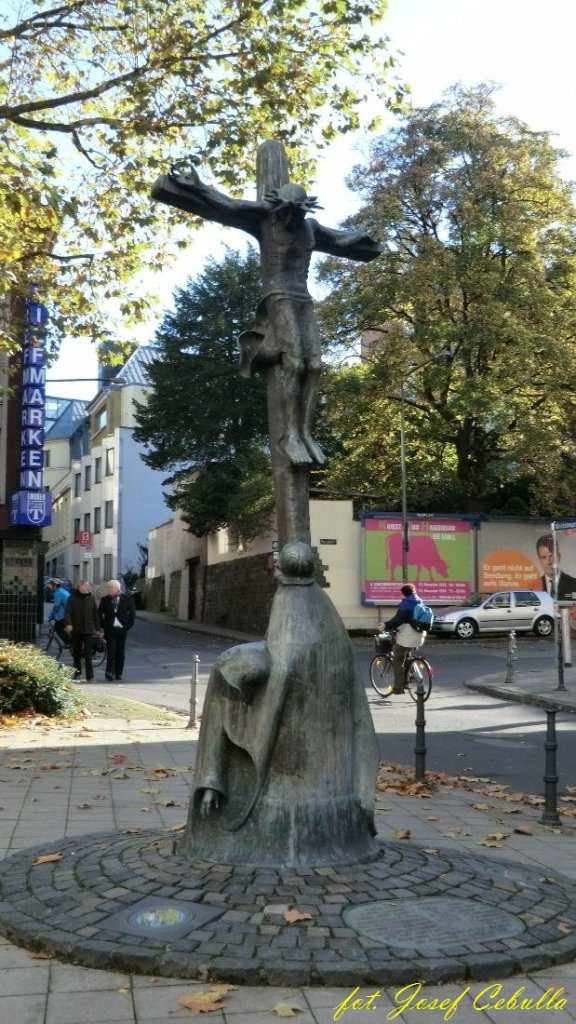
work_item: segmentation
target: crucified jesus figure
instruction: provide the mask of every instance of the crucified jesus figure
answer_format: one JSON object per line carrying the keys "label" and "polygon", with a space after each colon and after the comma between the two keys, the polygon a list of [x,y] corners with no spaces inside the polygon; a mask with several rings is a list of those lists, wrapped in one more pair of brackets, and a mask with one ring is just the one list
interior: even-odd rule
{"label": "crucified jesus figure", "polygon": [[201,181],[195,170],[191,169],[185,174],[175,170],[157,181],[151,193],[154,199],[225,225],[244,230],[258,241],[261,255],[261,273],[264,294],[257,310],[254,327],[240,336],[240,372],[246,376],[280,366],[282,374],[281,446],[293,466],[324,463],[324,454],[312,435],[312,427],[318,396],[321,361],[319,330],[307,284],[311,255],[314,250],[363,262],[371,261],[381,253],[380,247],[365,230],[338,230],[325,227],[307,214],[318,207],[315,197],[308,196],[303,186],[286,182],[278,187],[262,190],[262,198],[255,201],[233,199]]}

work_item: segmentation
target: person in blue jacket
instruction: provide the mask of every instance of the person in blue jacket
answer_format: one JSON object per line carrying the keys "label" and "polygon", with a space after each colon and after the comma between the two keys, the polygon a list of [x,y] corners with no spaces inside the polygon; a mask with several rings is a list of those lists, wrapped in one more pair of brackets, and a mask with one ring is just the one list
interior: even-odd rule
{"label": "person in blue jacket", "polygon": [[393,659],[394,682],[393,693],[402,694],[405,688],[404,665],[407,651],[412,648],[422,646],[427,634],[414,629],[411,624],[415,606],[420,600],[413,584],[404,584],[401,589],[402,599],[393,617],[385,622],[386,629],[396,631]]}
{"label": "person in blue jacket", "polygon": [[70,645],[69,637],[65,629],[66,609],[70,596],[70,592],[63,586],[62,581],[58,579],[52,580],[53,596],[52,608],[49,617],[49,621],[53,621],[55,630],[62,643],[66,646]]}

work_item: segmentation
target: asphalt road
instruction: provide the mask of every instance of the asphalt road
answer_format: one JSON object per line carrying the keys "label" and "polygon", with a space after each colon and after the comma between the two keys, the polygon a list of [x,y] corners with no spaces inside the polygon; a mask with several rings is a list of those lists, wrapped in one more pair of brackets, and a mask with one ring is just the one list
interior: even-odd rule
{"label": "asphalt road", "polygon": [[[506,638],[477,639],[464,643],[449,640],[431,641],[425,649],[434,669],[434,690],[425,706],[427,755],[426,766],[436,771],[489,777],[510,786],[513,791],[542,794],[544,790],[546,714],[540,708],[496,699],[469,690],[464,683],[477,676],[499,672],[504,679],[506,667]],[[125,678],[121,684],[101,682],[103,670],[97,670],[96,689],[142,702],[190,713],[191,683],[195,656],[199,657],[196,713],[200,715],[209,673],[218,654],[231,642],[138,619],[128,643]],[[414,764],[415,722],[416,706],[408,696],[381,698],[371,688],[367,669],[374,650],[371,638],[353,640],[361,677],[365,679],[382,759],[404,765]],[[566,792],[565,786],[576,786],[576,715],[557,715],[559,794]],[[519,663],[528,668],[555,670],[552,642],[520,637],[518,647]]]}

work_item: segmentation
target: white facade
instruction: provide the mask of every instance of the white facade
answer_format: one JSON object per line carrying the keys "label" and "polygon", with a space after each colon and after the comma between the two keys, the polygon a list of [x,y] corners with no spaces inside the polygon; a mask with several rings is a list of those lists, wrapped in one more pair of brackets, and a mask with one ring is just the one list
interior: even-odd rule
{"label": "white facade", "polygon": [[162,484],[164,474],[149,468],[142,460],[143,447],[135,442],[133,435],[135,425],[135,401],[145,402],[147,389],[143,380],[146,362],[151,358],[151,349],[137,349],[121,372],[124,383],[115,385],[112,380],[87,407],[84,425],[75,428],[75,436],[64,439],[51,440],[48,434],[46,448],[49,452],[50,476],[47,480],[54,494],[54,524],[43,533],[48,545],[46,561],[48,571],[76,582],[88,577],[97,593],[103,592],[107,579],[121,577],[127,571],[139,571],[141,559],[139,544],[145,547],[150,527],[167,516]]}
{"label": "white facade", "polygon": [[[310,505],[311,541],[321,560],[329,594],[347,628],[370,628],[378,623],[378,609],[361,605],[362,582],[361,577],[361,525],[354,519],[352,501],[323,501],[311,500]],[[182,573],[178,606],[178,618],[187,619],[190,563],[198,557],[208,566],[266,553],[272,560],[276,537],[273,531],[241,547],[231,544],[227,530],[222,529],[200,540],[188,532],[182,519],[178,516],[152,529],[148,537],[149,559],[147,573],[148,581],[164,577],[164,600],[167,605],[171,578],[178,572]]]}

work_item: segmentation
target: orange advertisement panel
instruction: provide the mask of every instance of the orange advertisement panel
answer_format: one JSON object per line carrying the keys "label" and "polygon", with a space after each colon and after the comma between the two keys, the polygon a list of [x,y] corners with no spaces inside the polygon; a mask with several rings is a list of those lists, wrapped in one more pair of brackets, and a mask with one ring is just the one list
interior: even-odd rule
{"label": "orange advertisement panel", "polygon": [[[553,565],[553,544],[551,524],[544,521],[540,523],[507,523],[495,521],[482,524],[479,536],[478,581],[480,591],[492,592],[508,588],[552,591]],[[558,599],[562,601],[576,600],[576,529],[567,529],[556,533],[556,540],[558,560]]]}

